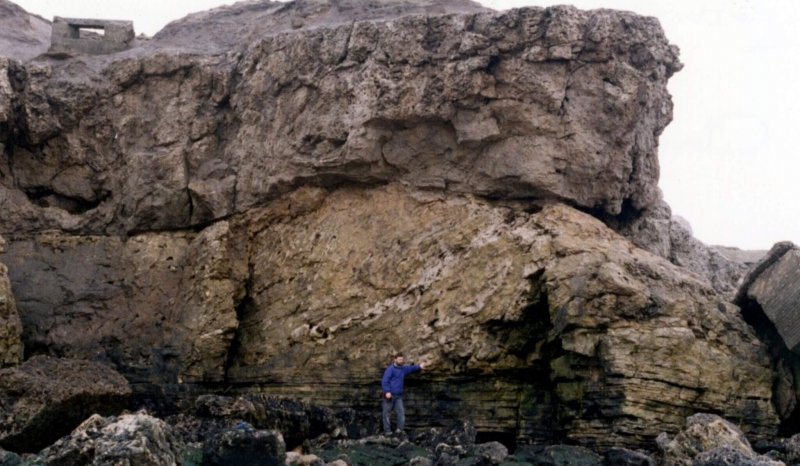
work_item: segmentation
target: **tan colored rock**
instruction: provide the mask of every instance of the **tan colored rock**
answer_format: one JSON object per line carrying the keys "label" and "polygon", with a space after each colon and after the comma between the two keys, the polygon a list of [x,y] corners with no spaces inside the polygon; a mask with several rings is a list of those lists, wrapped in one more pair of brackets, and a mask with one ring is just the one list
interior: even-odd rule
{"label": "tan colored rock", "polygon": [[[276,393],[299,393],[320,382],[326,389],[308,393],[317,401],[335,404],[360,392],[366,400],[391,352],[404,349],[412,360],[430,359],[435,367],[410,405],[411,417],[422,421],[469,412],[478,430],[501,431],[517,426],[517,436],[539,441],[547,435],[548,419],[558,413],[560,426],[573,442],[606,446],[620,444],[645,446],[661,429],[678,429],[686,415],[702,409],[720,409],[730,416],[748,416],[747,429],[758,437],[774,432],[778,421],[770,402],[772,374],[766,350],[737,315],[738,310],[692,276],[664,260],[636,248],[595,219],[563,206],[552,206],[535,215],[522,215],[469,198],[444,198],[391,188],[372,190],[339,190],[322,198],[322,192],[301,191],[250,219],[253,305],[240,314],[239,350],[228,373],[230,382],[263,384]],[[455,399],[448,404],[436,398],[445,394]],[[476,379],[454,382],[469,373]],[[528,381],[524,373],[538,374]]]}
{"label": "tan colored rock", "polygon": [[223,221],[203,230],[189,245],[181,267],[184,271],[180,287],[182,291],[179,301],[183,307],[180,324],[186,337],[184,343],[191,348],[183,351],[179,376],[182,382],[224,381],[227,362],[233,338],[238,326],[237,308],[245,297],[248,271],[245,245],[240,241],[244,238],[232,232],[229,223]]}
{"label": "tan colored rock", "polygon": [[[26,309],[27,340],[33,344],[77,355],[106,354],[133,380],[167,387],[174,382],[227,382],[242,389],[305,398],[316,404],[373,411],[381,372],[393,351],[404,350],[411,361],[430,360],[433,367],[410,384],[407,403],[410,427],[468,416],[480,432],[497,432],[531,441],[567,440],[585,445],[646,447],[660,431],[675,432],[695,410],[712,410],[742,421],[743,429],[757,439],[776,432],[777,418],[771,403],[772,372],[766,351],[730,304],[690,273],[636,247],[592,217],[562,205],[548,206],[538,213],[524,213],[521,205],[501,206],[470,196],[454,196],[393,185],[375,189],[300,189],[285,198],[195,233],[147,233],[128,239],[41,236],[30,242],[14,242],[5,260],[14,265],[12,278]],[[41,270],[41,263],[74,270],[67,276]]]}
{"label": "tan colored rock", "polygon": [[[17,364],[22,360],[23,352],[23,346],[21,338],[22,330],[22,325],[17,310],[8,275],[7,267],[0,262],[0,368]],[[0,254],[5,250],[5,240],[0,236]]]}

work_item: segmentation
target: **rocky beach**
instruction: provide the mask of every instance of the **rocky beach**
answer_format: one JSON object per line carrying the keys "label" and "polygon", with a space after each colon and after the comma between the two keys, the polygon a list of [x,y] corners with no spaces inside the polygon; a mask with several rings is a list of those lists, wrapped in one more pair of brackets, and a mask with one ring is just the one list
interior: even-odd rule
{"label": "rocky beach", "polygon": [[[621,11],[563,6],[495,11],[468,0],[250,0],[187,16],[169,24],[152,38],[135,35],[125,22],[38,18],[7,0],[0,0],[0,465],[534,465],[771,466],[800,464],[800,248],[786,241],[762,252],[707,245],[694,238],[689,224],[672,214],[659,189],[658,137],[673,118],[667,80],[682,68],[678,47],[669,42],[657,19]],[[397,352],[431,366],[407,381],[405,432],[380,435],[381,374]],[[106,35],[82,35],[85,28],[106,28]]]}

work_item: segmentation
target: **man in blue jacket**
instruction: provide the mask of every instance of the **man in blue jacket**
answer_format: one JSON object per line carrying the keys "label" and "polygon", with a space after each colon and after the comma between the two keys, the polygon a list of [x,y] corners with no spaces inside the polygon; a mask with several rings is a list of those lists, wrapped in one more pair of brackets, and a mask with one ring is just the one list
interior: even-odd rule
{"label": "man in blue jacket", "polygon": [[390,415],[392,410],[396,411],[397,419],[397,432],[402,433],[405,423],[405,414],[402,396],[405,376],[426,369],[427,365],[425,362],[418,365],[404,366],[404,357],[402,353],[395,354],[394,362],[386,369],[382,378],[381,385],[383,394],[382,407],[383,428],[385,435],[391,435]]}

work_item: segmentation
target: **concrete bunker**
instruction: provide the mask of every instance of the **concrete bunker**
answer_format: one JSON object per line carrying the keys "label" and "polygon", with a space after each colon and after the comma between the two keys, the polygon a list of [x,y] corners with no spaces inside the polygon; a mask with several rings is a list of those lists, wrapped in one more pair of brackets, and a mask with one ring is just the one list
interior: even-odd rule
{"label": "concrete bunker", "polygon": [[130,48],[135,36],[132,21],[108,20],[96,19],[55,17],[52,25],[50,53],[69,53],[106,54],[119,52]]}

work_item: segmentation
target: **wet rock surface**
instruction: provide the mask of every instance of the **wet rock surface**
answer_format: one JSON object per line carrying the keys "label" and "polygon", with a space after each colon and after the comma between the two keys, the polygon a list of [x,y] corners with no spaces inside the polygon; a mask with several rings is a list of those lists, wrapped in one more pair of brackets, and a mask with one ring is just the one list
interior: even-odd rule
{"label": "wet rock surface", "polygon": [[113,414],[122,410],[127,403],[131,391],[126,380],[113,370],[103,365],[86,361],[53,358],[46,356],[36,356],[15,367],[0,370],[0,446],[15,452],[35,452],[66,434],[93,413]]}
{"label": "wet rock surface", "polygon": [[145,413],[137,413],[105,418],[96,414],[90,417],[76,428],[71,434],[60,439],[37,455],[35,464],[43,464],[49,466],[86,465],[108,465],[112,464],[150,466],[168,466],[182,464],[180,454],[185,448],[166,423]]}

